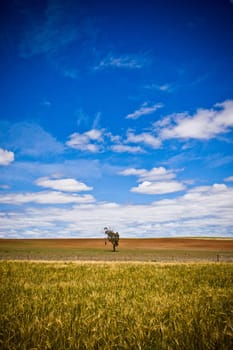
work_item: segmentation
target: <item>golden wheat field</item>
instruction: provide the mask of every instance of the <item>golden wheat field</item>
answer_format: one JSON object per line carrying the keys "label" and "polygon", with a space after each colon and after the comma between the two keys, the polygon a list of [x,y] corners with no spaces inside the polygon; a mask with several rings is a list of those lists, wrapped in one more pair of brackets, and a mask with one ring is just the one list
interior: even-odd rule
{"label": "golden wheat field", "polygon": [[229,349],[233,348],[233,267],[231,263],[201,263],[183,264],[127,263],[64,263],[21,262],[1,261],[0,266],[0,348],[4,350],[41,349],[104,349],[153,349],[164,350]]}
{"label": "golden wheat field", "polygon": [[7,240],[0,240],[0,350],[49,350],[101,349],[180,350],[233,350],[233,240],[221,239],[177,239],[121,239],[117,252],[113,254],[111,245],[105,245],[103,239]]}

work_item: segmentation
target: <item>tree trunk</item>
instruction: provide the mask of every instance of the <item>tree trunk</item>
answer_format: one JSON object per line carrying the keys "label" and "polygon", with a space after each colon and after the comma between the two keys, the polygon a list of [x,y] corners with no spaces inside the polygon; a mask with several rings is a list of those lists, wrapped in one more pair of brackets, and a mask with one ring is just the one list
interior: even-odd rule
{"label": "tree trunk", "polygon": [[116,246],[114,242],[113,244],[113,252],[117,251],[116,250]]}

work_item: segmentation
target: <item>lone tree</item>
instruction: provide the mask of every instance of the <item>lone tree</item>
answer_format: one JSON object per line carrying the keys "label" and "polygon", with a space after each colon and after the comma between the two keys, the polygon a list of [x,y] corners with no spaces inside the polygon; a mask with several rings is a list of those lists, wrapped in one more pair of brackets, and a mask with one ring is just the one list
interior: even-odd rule
{"label": "lone tree", "polygon": [[112,244],[113,246],[113,250],[115,253],[116,249],[116,248],[119,244],[119,233],[117,232],[115,232],[111,229],[107,227],[105,227],[104,230],[104,232],[107,236],[108,242],[109,240]]}

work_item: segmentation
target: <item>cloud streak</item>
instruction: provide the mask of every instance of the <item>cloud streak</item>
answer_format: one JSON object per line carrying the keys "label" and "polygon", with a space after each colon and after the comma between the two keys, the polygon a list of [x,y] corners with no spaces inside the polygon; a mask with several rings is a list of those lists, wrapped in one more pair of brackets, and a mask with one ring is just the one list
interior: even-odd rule
{"label": "cloud streak", "polygon": [[224,181],[231,182],[233,182],[233,176],[230,176],[226,178],[225,177]]}
{"label": "cloud streak", "polygon": [[144,103],[140,108],[136,110],[132,113],[131,113],[126,116],[126,119],[132,119],[134,120],[140,118],[141,116],[148,115],[153,113],[159,109],[163,107],[164,106],[160,103],[155,104],[149,107],[147,103]]}
{"label": "cloud streak", "polygon": [[108,56],[99,62],[99,64],[94,67],[94,70],[99,71],[97,70],[112,69],[140,69],[144,66],[146,62],[145,58],[142,57],[137,55],[125,55],[115,56],[111,54],[108,55]]}
{"label": "cloud streak", "polygon": [[111,148],[114,152],[121,153],[131,153],[135,154],[144,153],[146,152],[139,146],[133,146],[121,144],[115,144],[117,145],[112,145]]}

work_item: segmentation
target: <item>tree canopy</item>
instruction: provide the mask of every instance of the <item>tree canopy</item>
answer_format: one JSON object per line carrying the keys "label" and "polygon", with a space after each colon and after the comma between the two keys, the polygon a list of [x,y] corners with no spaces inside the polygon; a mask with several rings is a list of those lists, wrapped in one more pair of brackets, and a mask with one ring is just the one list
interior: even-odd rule
{"label": "tree canopy", "polygon": [[119,233],[117,232],[115,232],[111,229],[107,227],[106,228],[105,226],[104,231],[107,236],[108,242],[109,240],[112,244],[113,246],[113,250],[115,253],[116,249],[116,248],[119,244]]}

